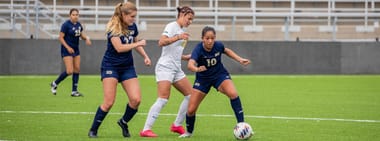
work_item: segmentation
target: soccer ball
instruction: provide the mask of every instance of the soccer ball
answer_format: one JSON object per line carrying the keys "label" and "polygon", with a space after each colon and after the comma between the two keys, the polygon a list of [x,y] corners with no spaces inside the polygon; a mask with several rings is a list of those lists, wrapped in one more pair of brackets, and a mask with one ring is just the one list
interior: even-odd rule
{"label": "soccer ball", "polygon": [[244,122],[240,122],[239,124],[238,122],[234,128],[234,131],[233,132],[236,139],[241,140],[246,140],[250,138],[254,133],[251,127],[248,123]]}

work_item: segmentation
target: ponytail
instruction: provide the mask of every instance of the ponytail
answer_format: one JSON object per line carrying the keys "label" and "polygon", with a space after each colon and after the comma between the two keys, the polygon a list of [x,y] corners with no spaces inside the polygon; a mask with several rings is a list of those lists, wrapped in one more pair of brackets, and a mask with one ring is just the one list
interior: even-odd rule
{"label": "ponytail", "polygon": [[124,3],[120,3],[115,6],[115,7],[114,13],[110,20],[107,24],[106,31],[107,33],[111,32],[111,35],[115,36],[119,36],[127,33],[128,31],[127,26],[124,22],[123,24],[123,13],[127,15],[131,13],[133,12],[131,11],[137,11],[137,10],[136,6],[132,3],[131,2],[128,2]]}

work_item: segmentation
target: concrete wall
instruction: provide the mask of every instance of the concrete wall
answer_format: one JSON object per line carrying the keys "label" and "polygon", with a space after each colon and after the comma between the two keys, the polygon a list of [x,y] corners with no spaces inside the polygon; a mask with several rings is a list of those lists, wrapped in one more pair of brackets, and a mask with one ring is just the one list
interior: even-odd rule
{"label": "concrete wall", "polygon": [[[252,65],[245,67],[225,56],[223,60],[225,67],[233,74],[380,74],[380,43],[372,42],[357,42],[353,43],[337,42],[276,42],[224,41],[225,46],[232,49],[241,56],[251,59]],[[6,75],[29,74],[58,74],[65,68],[60,57],[60,43],[56,40],[36,40],[14,39],[0,39],[0,75]],[[80,42],[81,58],[81,74],[99,74],[101,61],[106,47],[106,40],[95,40],[92,46],[86,46],[83,41]],[[134,51],[136,69],[139,74],[154,74],[154,66],[160,56],[161,50],[157,45],[157,41],[148,41],[145,50],[151,58],[153,65],[149,67],[144,66],[142,58]],[[199,41],[190,41],[185,49],[184,54],[190,53],[194,46]],[[191,74],[186,68],[187,63],[183,61],[183,68],[185,72]]]}

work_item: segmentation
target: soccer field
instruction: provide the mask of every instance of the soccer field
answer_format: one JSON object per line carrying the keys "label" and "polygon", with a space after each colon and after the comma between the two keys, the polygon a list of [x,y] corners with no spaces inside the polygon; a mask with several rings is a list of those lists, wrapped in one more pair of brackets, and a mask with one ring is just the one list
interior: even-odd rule
{"label": "soccer field", "polygon": [[[372,141],[380,139],[380,75],[231,75],[241,98],[245,114],[245,120],[254,128],[255,136],[249,140],[264,141]],[[71,97],[71,77],[69,77],[59,85],[57,95],[51,95],[49,83],[57,76],[0,76],[0,140],[78,140],[94,140],[87,137],[87,133],[91,125],[95,111],[103,99],[102,87],[99,75],[81,75],[78,90],[83,93],[85,97]],[[131,140],[213,140],[217,141],[234,140],[233,133],[233,128],[236,123],[228,98],[213,89],[201,104],[197,114],[195,130],[193,137],[188,139],[178,139],[178,135],[169,131],[170,124],[174,121],[182,97],[173,87],[170,99],[152,129],[160,136],[154,139],[142,138],[138,135],[144,124],[148,110],[157,97],[155,80],[154,76],[139,76],[140,83],[142,90],[142,101],[138,113],[129,123],[131,135]],[[126,95],[119,85],[115,104],[98,131],[99,138],[95,140],[126,140],[122,137],[120,127],[115,123],[123,114],[127,99]],[[189,80],[193,81],[194,77],[190,75]]]}

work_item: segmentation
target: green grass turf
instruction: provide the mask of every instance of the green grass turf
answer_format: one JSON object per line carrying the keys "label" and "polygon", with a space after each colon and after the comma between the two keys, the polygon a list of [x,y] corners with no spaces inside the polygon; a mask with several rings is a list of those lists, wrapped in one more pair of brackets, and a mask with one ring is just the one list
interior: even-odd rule
{"label": "green grass turf", "polygon": [[[247,122],[254,128],[255,136],[249,140],[264,141],[367,141],[380,140],[380,75],[246,75],[233,75],[233,80],[241,98]],[[118,92],[114,106],[98,131],[99,139],[88,139],[87,133],[91,125],[93,117],[97,107],[103,100],[102,86],[99,76],[81,75],[79,89],[85,96],[76,98],[70,97],[71,85],[71,77],[69,77],[59,85],[57,96],[50,94],[49,83],[57,76],[0,76],[0,140],[118,140],[125,140],[121,135],[121,131],[116,122],[123,114],[127,100],[127,98],[119,84]],[[162,111],[152,129],[160,136],[154,139],[142,138],[137,135],[141,129],[146,119],[146,114],[157,97],[155,80],[153,76],[139,76],[142,89],[142,101],[138,113],[129,124],[132,136],[130,140],[213,140],[217,141],[226,140],[235,140],[231,132],[236,122],[227,97],[212,90],[202,103],[197,113],[198,114],[194,136],[188,139],[178,139],[176,134],[169,132],[169,126],[174,121],[182,96],[173,88],[169,102]],[[190,75],[189,80],[193,81],[194,77]],[[370,122],[358,121],[360,120],[370,120]]]}

